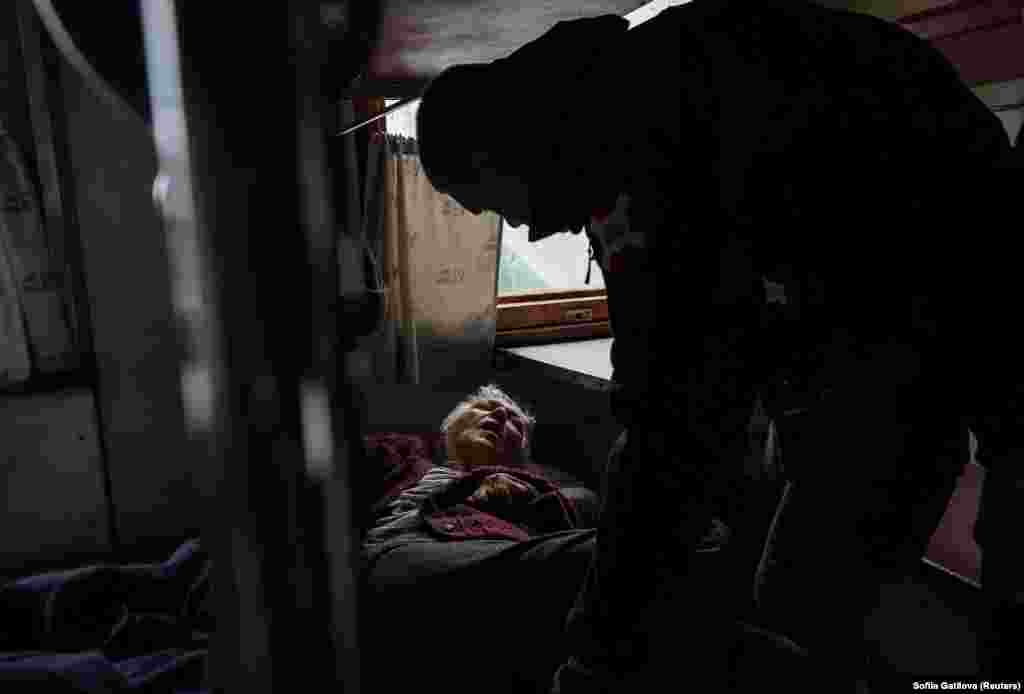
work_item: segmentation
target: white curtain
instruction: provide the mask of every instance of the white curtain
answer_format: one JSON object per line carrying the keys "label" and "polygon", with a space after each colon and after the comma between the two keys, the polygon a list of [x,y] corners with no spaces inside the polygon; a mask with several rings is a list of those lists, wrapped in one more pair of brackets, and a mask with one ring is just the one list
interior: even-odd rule
{"label": "white curtain", "polygon": [[432,187],[421,167],[416,140],[393,135],[377,135],[371,141],[364,201],[364,232],[373,260],[375,281],[383,297],[383,320],[367,346],[373,355],[375,376],[379,382],[417,384],[435,388],[461,390],[487,376],[496,327],[497,261],[500,217],[490,212],[475,216]]}

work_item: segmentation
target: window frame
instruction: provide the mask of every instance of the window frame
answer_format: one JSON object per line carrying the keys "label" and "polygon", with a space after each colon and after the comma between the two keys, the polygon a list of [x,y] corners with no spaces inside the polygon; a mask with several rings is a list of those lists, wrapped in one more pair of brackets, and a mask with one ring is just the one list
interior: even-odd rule
{"label": "window frame", "polygon": [[520,346],[570,340],[596,339],[611,337],[611,331],[606,288],[598,289],[536,290],[496,296],[497,324],[495,342],[498,347]]}
{"label": "window frame", "polygon": [[[608,338],[612,336],[606,288],[562,289],[546,289],[528,290],[511,294],[496,294],[496,324],[495,347],[508,347],[576,340]],[[397,96],[381,97],[385,106]],[[500,273],[500,252],[496,271]]]}
{"label": "window frame", "polygon": [[[596,288],[582,287],[559,289],[546,288],[519,291],[506,294],[496,293],[496,347],[508,347],[552,343],[562,341],[608,338],[612,336],[607,297],[607,286]],[[499,247],[507,224],[501,218],[499,236]],[[500,277],[502,255],[499,251],[497,271]]]}

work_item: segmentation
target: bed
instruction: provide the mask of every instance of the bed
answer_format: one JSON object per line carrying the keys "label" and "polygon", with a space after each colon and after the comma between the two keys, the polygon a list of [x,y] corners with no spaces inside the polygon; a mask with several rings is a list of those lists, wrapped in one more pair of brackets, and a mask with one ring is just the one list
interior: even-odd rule
{"label": "bed", "polygon": [[[215,622],[210,597],[210,571],[213,560],[196,537],[181,544],[171,554],[147,563],[98,563],[67,569],[37,573],[9,581],[0,587],[0,687],[3,691],[94,694],[114,692],[193,694],[204,692],[204,675],[209,641]],[[379,433],[366,436],[366,465],[356,487],[364,524],[371,517],[373,508],[443,458],[441,435],[432,433]],[[577,478],[559,468],[537,465],[534,470],[563,486],[582,485]],[[378,601],[362,611],[368,627],[385,624],[391,607]],[[564,576],[563,596],[575,590],[575,578]],[[390,639],[388,644],[375,643],[387,652],[403,640]],[[551,621],[556,628],[564,616],[564,610]]]}

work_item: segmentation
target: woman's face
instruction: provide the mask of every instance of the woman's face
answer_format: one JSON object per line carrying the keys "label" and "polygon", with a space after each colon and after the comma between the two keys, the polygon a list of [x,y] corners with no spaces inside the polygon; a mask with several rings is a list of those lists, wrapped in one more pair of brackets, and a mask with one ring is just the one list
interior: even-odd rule
{"label": "woman's face", "polygon": [[448,449],[458,462],[471,467],[486,465],[496,465],[511,466],[520,464],[523,460],[523,452],[528,445],[527,421],[507,404],[497,400],[473,400],[466,404],[465,411],[451,423],[447,435]]}

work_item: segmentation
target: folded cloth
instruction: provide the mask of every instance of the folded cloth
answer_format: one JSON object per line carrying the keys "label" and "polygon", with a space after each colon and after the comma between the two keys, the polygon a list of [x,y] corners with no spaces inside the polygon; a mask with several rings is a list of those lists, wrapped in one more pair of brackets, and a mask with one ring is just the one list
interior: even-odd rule
{"label": "folded cloth", "polygon": [[197,694],[202,693],[208,636],[213,627],[213,615],[208,605],[210,558],[195,539],[180,545],[167,561],[152,564],[96,565],[29,576],[0,586],[0,652],[0,682],[0,691],[24,693],[110,694],[115,692]]}
{"label": "folded cloth", "polygon": [[212,615],[204,607],[203,598],[208,588],[210,559],[195,539],[181,545],[167,561],[153,564],[93,565],[70,570],[44,573],[18,579],[0,587],[0,649],[7,651],[79,652],[100,648],[109,643],[120,643],[119,649],[126,647],[144,648],[155,647],[152,640],[113,639],[116,633],[126,633],[130,623],[137,636],[140,624],[181,623],[161,641],[165,647],[191,645],[191,638],[180,640],[180,635],[212,629]]}

